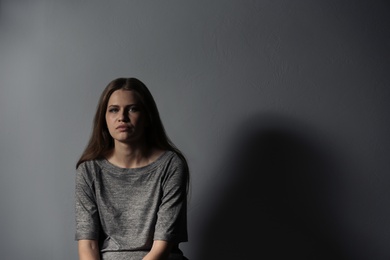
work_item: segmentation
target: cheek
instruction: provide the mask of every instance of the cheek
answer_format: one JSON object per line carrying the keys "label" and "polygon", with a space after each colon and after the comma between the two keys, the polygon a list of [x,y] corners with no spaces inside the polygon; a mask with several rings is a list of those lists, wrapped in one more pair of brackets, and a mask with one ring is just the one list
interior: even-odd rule
{"label": "cheek", "polygon": [[112,124],[112,118],[109,118],[111,117],[107,115],[105,119],[107,127],[110,128]]}
{"label": "cheek", "polygon": [[140,125],[140,124],[144,124],[145,120],[146,119],[142,116],[141,115],[137,116],[133,118],[133,122]]}

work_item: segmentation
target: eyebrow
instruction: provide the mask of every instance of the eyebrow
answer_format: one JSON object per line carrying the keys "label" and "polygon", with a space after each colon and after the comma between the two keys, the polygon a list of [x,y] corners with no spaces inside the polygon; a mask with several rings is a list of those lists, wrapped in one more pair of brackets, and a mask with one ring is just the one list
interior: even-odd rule
{"label": "eyebrow", "polygon": [[[130,104],[124,106],[127,107],[136,106],[140,104],[137,103],[133,103],[135,104]],[[120,107],[120,105],[112,104],[113,105],[108,105],[108,107]]]}

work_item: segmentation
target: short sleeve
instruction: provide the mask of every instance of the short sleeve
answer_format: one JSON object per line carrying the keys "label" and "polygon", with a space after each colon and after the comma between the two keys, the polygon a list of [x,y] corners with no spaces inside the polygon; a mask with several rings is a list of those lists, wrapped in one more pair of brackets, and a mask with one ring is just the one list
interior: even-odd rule
{"label": "short sleeve", "polygon": [[162,183],[163,194],[157,216],[157,220],[154,238],[156,240],[162,240],[171,241],[175,243],[184,242],[188,241],[187,228],[187,183],[188,173],[182,162],[178,157],[174,157],[168,166],[166,176]]}
{"label": "short sleeve", "polygon": [[76,225],[76,229],[75,240],[87,239],[96,240],[99,238],[99,232],[100,228],[99,215],[97,207],[95,194],[93,182],[90,171],[86,165],[86,162],[79,165],[76,171],[75,184],[75,207]]}

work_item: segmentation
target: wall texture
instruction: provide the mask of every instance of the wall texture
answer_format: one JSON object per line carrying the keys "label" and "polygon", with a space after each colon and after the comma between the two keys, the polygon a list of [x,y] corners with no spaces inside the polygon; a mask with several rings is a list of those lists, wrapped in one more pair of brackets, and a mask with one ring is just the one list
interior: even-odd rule
{"label": "wall texture", "polygon": [[192,176],[192,193],[189,208],[189,242],[181,246],[190,260],[242,259],[390,259],[390,164],[389,109],[390,87],[390,50],[389,4],[385,1],[311,0],[287,1],[241,1],[237,0],[195,1],[104,1],[0,0],[0,219],[2,234],[0,241],[1,259],[69,260],[77,258],[74,230],[73,200],[75,164],[87,141],[98,97],[107,83],[117,77],[137,77],[146,83],[154,95],[168,134],[188,158]]}

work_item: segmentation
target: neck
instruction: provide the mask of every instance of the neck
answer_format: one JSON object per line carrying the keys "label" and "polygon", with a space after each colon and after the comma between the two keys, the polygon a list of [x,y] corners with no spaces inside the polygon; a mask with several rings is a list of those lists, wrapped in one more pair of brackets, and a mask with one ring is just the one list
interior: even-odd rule
{"label": "neck", "polygon": [[150,150],[145,143],[131,144],[122,143],[116,142],[113,149],[107,157],[107,160],[117,166],[124,168],[135,168],[145,166],[149,163],[149,156]]}

